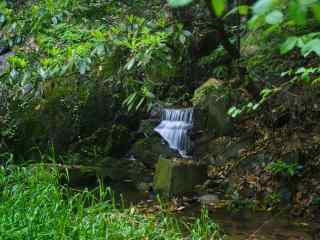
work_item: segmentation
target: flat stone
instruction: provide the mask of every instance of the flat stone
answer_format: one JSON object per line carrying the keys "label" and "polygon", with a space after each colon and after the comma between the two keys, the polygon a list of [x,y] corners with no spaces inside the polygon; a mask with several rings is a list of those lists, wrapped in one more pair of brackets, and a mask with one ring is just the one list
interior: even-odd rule
{"label": "flat stone", "polygon": [[156,166],[156,170],[154,180],[154,187],[156,191],[166,195],[169,195],[183,193],[192,192],[195,186],[201,184],[206,180],[207,174],[207,165],[199,164],[191,160],[184,160],[164,159],[160,159]]}

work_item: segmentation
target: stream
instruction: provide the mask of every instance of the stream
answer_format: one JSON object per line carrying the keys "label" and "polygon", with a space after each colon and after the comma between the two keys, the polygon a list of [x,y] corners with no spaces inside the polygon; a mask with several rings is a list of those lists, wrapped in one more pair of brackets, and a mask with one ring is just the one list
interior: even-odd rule
{"label": "stream", "polygon": [[[287,215],[272,214],[267,212],[257,212],[253,213],[249,211],[244,211],[237,213],[232,213],[226,209],[215,209],[209,207],[209,215],[214,221],[220,225],[223,230],[229,235],[231,240],[300,240],[316,240],[313,236],[315,231],[311,225],[298,218],[293,218]],[[148,193],[139,192],[135,187],[133,183],[128,182],[124,182],[110,185],[115,193],[116,199],[120,199],[121,195],[127,205],[147,205],[151,206],[157,204],[155,200],[152,201]],[[175,216],[184,221],[191,222],[195,218],[200,216],[201,206],[199,203],[194,203],[182,210],[175,213]]]}

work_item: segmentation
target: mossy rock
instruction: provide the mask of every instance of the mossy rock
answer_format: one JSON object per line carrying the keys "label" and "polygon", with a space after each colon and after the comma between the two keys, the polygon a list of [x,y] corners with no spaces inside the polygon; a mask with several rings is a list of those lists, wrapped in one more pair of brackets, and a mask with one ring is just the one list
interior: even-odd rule
{"label": "mossy rock", "polygon": [[154,167],[158,161],[159,157],[165,157],[163,158],[172,157],[176,157],[177,153],[169,148],[168,144],[166,144],[158,134],[154,133],[152,136],[141,139],[136,142],[133,146],[130,152],[132,153],[137,160],[142,162],[148,166],[150,167]]}
{"label": "mossy rock", "polygon": [[160,159],[156,166],[156,170],[154,180],[154,186],[155,190],[163,194],[168,195],[184,193],[192,192],[195,186],[201,184],[206,180],[207,176],[207,165],[199,164],[191,160],[182,160],[164,159]]}
{"label": "mossy rock", "polygon": [[228,99],[224,92],[226,92],[221,81],[211,78],[197,89],[194,94],[193,103],[194,101],[194,131],[202,131],[204,130],[210,133],[218,136],[229,135],[232,131],[232,124],[229,116],[228,115]]}
{"label": "mossy rock", "polygon": [[158,133],[153,130],[159,124],[159,120],[151,119],[141,121],[140,126],[138,132],[141,138],[134,143],[130,151],[130,152],[137,160],[142,162],[150,167],[155,167],[156,164],[160,156],[165,158],[170,157],[176,157],[177,153],[173,150],[169,148],[168,144],[164,141]]}

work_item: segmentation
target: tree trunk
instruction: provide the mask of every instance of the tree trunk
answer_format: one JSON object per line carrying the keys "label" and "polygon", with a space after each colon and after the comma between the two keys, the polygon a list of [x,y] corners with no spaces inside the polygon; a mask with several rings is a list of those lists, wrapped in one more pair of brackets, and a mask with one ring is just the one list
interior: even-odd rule
{"label": "tree trunk", "polygon": [[235,45],[231,43],[229,37],[230,37],[228,33],[225,29],[223,20],[215,15],[214,10],[211,3],[211,0],[205,0],[207,7],[213,20],[214,28],[217,30],[218,36],[220,42],[229,54],[234,58],[240,58],[240,49]]}

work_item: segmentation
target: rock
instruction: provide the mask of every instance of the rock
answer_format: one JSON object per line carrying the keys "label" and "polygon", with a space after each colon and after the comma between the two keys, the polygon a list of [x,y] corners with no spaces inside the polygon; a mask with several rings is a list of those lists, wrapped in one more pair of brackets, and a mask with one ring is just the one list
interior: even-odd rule
{"label": "rock", "polygon": [[155,104],[151,110],[150,113],[150,118],[155,119],[159,119],[161,118],[161,114],[162,106],[159,104]]}
{"label": "rock", "polygon": [[156,166],[156,170],[154,180],[154,186],[155,190],[166,195],[169,195],[183,193],[192,192],[195,186],[201,184],[206,180],[207,174],[207,166],[195,162],[191,160],[181,160],[167,159],[161,158],[158,162]]}
{"label": "rock", "polygon": [[63,178],[63,182],[64,181],[71,185],[76,186],[87,185],[92,183],[96,183],[98,178],[107,179],[109,181],[113,181],[115,182],[125,180],[131,180],[135,182],[140,182],[145,181],[147,177],[150,173],[141,162],[126,160],[128,159],[117,159],[108,157],[100,160],[99,162],[94,165],[88,165],[78,164],[67,165],[65,164],[45,164],[46,167],[56,168],[61,171],[64,176],[67,171],[67,177]]}
{"label": "rock", "polygon": [[118,181],[128,179],[138,182],[142,180],[149,174],[150,174],[142,163],[138,161],[132,161],[128,159],[127,159],[106,158],[103,160],[99,163],[99,167],[100,167],[104,169],[104,175],[113,180],[114,181]]}
{"label": "rock", "polygon": [[42,164],[35,164],[32,166],[38,166],[40,165],[46,168],[52,169],[56,169],[60,172],[59,176],[61,177],[61,181],[69,184],[73,186],[80,186],[89,185],[95,183],[97,183],[97,179],[101,178],[103,179],[107,177],[105,169],[101,167],[97,166],[89,166],[77,165],[55,164],[46,163]]}
{"label": "rock", "polygon": [[178,153],[169,148],[168,144],[162,139],[160,135],[153,130],[156,125],[157,125],[159,121],[151,120],[145,120],[141,122],[141,124],[139,129],[139,133],[144,137],[136,141],[133,145],[130,151],[130,155],[133,155],[137,160],[142,162],[149,167],[155,167],[156,164],[160,156],[164,158],[173,157],[178,156]]}
{"label": "rock", "polygon": [[240,137],[242,138],[234,137],[220,137],[214,139],[207,135],[206,135],[196,141],[195,146],[194,154],[197,159],[203,159],[207,157],[207,162],[211,164],[219,165],[223,165],[229,161],[233,159],[237,159],[241,156],[241,152],[245,150],[252,143],[252,139],[249,137]]}
{"label": "rock", "polygon": [[227,112],[228,112],[228,105],[227,98],[222,90],[223,86],[219,80],[211,78],[197,89],[194,94],[193,103],[194,101],[194,131],[206,131],[217,136],[229,135],[232,131],[232,124]]}
{"label": "rock", "polygon": [[219,197],[217,195],[213,194],[205,194],[198,198],[199,202],[204,205],[212,205],[219,202]]}
{"label": "rock", "polygon": [[149,191],[152,187],[152,183],[142,182],[136,184],[137,189],[141,192],[145,192]]}
{"label": "rock", "polygon": [[160,121],[160,116],[158,119],[154,119],[142,120],[140,123],[139,130],[138,128],[138,133],[144,136],[145,137],[151,136],[155,134],[154,128],[158,125]]}

